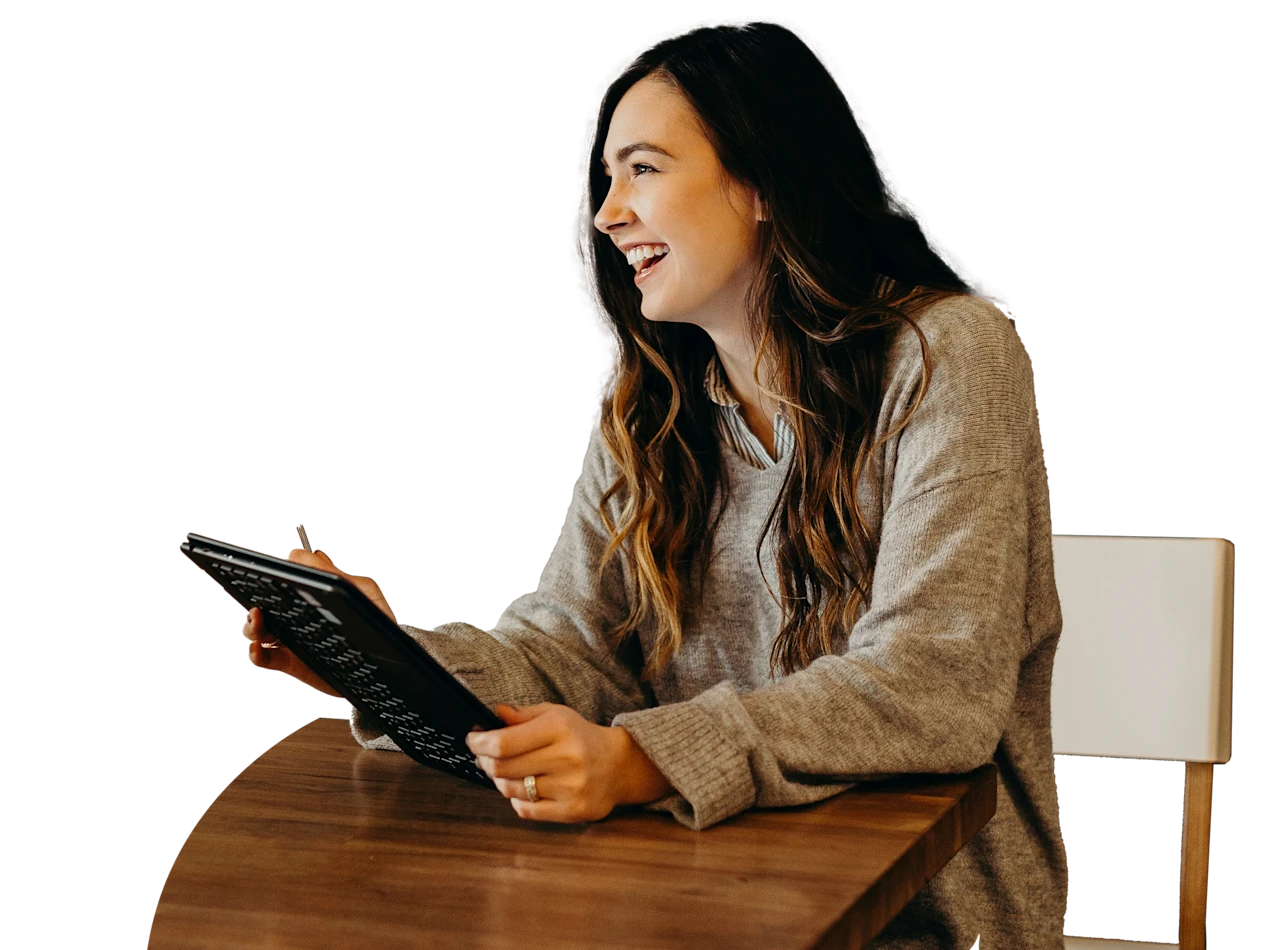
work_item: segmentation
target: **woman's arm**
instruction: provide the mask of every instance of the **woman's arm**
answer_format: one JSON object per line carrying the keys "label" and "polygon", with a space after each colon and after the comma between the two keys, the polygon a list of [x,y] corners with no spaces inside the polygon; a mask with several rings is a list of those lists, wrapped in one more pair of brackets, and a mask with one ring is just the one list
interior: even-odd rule
{"label": "woman's arm", "polygon": [[[1027,587],[1031,547],[1048,545],[1047,500],[1029,363],[1008,321],[970,303],[940,310],[937,329],[930,332],[935,375],[927,396],[890,451],[894,453],[891,497],[884,514],[869,608],[853,627],[845,653],[817,659],[809,667],[762,688],[741,694],[727,681],[687,701],[615,717],[679,793],[661,803],[689,826],[704,827],[753,805],[774,806],[811,802],[838,792],[859,778],[911,772],[965,772],[991,759],[1011,714],[1023,659],[1033,647],[1027,615]],[[911,374],[890,382],[890,394],[911,392]]]}
{"label": "woman's arm", "polygon": [[[492,709],[503,703],[521,707],[545,703],[568,705],[590,723],[607,723],[620,712],[643,708],[652,700],[637,675],[642,661],[637,652],[613,650],[603,634],[628,612],[621,562],[616,551],[599,584],[595,579],[595,568],[608,540],[595,506],[614,478],[612,462],[597,426],[592,433],[560,536],[542,572],[537,589],[514,600],[490,631],[457,621],[426,630],[402,624],[403,629]],[[352,728],[357,740],[371,748],[395,748],[390,739],[353,709]]]}
{"label": "woman's arm", "polygon": [[675,792],[670,782],[634,740],[625,728],[610,727],[615,734],[614,741],[617,749],[614,773],[615,786],[613,796],[616,805],[636,805],[650,803]]}

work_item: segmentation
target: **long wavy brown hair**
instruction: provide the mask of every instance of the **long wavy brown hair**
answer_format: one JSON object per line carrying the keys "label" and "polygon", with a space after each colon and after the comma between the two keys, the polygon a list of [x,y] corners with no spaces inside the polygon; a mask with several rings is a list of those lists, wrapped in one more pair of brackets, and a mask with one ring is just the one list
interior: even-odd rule
{"label": "long wavy brown hair", "polygon": [[[930,246],[916,221],[889,192],[847,101],[827,70],[800,37],[778,24],[758,23],[703,28],[660,42],[637,58],[605,92],[588,166],[589,185],[583,211],[581,254],[593,274],[597,303],[616,342],[616,365],[601,402],[600,431],[621,473],[599,502],[599,514],[611,537],[598,571],[622,548],[631,593],[629,615],[607,634],[618,648],[651,616],[657,617],[656,645],[647,658],[643,675],[651,679],[679,650],[684,628],[699,605],[714,533],[728,500],[728,485],[703,376],[716,347],[696,324],[646,321],[630,267],[593,221],[610,188],[600,160],[613,112],[627,89],[648,75],[668,82],[685,94],[728,175],[756,190],[769,214],[758,235],[761,257],[746,303],[749,337],[758,343],[753,375],[761,390],[787,408],[796,439],[783,485],[757,541],[756,561],[775,520],[778,528],[777,561],[783,623],[770,654],[771,671],[794,672],[830,651],[867,601],[878,541],[859,508],[856,487],[873,453],[889,342],[905,326],[916,332],[924,358],[924,378],[913,405],[923,398],[931,370],[927,344],[912,314],[939,296],[973,291]],[[621,522],[615,525],[607,505],[620,494]],[[760,380],[761,365],[775,368],[771,379]],[[721,505],[711,513],[717,485],[722,487]]]}

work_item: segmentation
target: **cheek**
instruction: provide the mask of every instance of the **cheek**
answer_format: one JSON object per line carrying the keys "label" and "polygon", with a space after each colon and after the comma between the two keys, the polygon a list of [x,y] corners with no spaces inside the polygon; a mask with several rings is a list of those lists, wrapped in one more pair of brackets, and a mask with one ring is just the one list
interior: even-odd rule
{"label": "cheek", "polygon": [[687,253],[679,254],[677,271],[682,279],[695,283],[710,290],[721,286],[736,278],[745,262],[738,247],[731,243],[706,239],[705,235],[690,244]]}
{"label": "cheek", "polygon": [[752,253],[751,234],[744,231],[741,221],[727,214],[724,207],[709,208],[701,217],[692,217],[688,235],[681,245],[684,251],[684,274],[720,284],[737,275],[744,266],[750,266]]}

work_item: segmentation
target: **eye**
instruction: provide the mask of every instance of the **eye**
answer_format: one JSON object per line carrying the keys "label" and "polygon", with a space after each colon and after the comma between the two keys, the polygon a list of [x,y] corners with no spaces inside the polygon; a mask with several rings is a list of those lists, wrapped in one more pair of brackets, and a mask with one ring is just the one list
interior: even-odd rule
{"label": "eye", "polygon": [[[652,172],[657,173],[657,169],[652,165],[647,165],[641,161],[632,161],[631,166],[631,170],[636,173],[636,179],[645,173],[639,169],[644,168],[648,169]],[[604,178],[612,178],[614,176],[605,171]]]}

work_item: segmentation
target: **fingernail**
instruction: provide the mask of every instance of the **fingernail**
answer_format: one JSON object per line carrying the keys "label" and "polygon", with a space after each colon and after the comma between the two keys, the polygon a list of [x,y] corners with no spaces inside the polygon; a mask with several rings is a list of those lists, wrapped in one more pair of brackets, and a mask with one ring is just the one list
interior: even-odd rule
{"label": "fingernail", "polygon": [[252,613],[250,612],[247,616],[247,622],[251,624],[253,619],[252,617]]}

